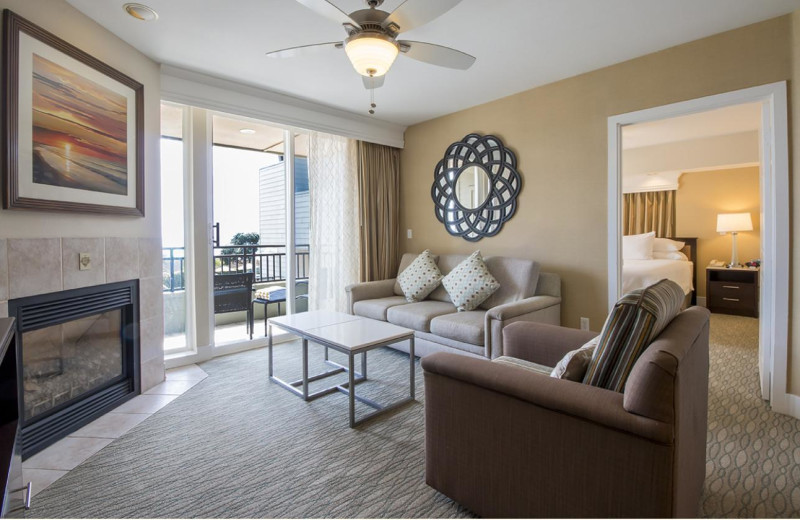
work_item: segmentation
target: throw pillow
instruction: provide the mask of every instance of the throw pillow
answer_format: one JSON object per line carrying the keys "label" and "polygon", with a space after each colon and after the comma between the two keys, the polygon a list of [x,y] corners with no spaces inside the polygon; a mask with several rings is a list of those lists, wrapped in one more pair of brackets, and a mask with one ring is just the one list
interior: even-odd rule
{"label": "throw pillow", "polygon": [[655,236],[655,232],[643,233],[645,234],[623,236],[622,240],[623,260],[648,260],[653,258],[653,244]]}
{"label": "throw pillow", "polygon": [[624,390],[625,384],[635,362],[649,345],[661,332],[679,311],[684,298],[683,290],[677,283],[664,279],[646,288],[633,291],[622,297],[615,305],[604,325],[591,361],[583,379],[584,383],[620,392]]}
{"label": "throw pillow", "polygon": [[434,257],[429,250],[425,250],[404,270],[398,275],[397,280],[407,301],[411,303],[421,301],[426,297],[441,283],[442,275],[434,259]]}
{"label": "throw pillow", "polygon": [[653,251],[666,252],[680,251],[686,245],[685,242],[672,240],[667,238],[660,238],[656,237],[658,238],[654,238],[653,247]]}
{"label": "throw pillow", "polygon": [[596,336],[578,349],[568,352],[559,362],[551,372],[549,376],[556,378],[579,382],[583,380],[599,340],[599,336]]}
{"label": "throw pillow", "polygon": [[492,360],[492,361],[500,364],[515,366],[527,370],[544,375],[549,375],[553,368],[532,362],[508,356],[501,356]]}
{"label": "throw pillow", "polygon": [[470,311],[475,309],[492,294],[500,288],[500,284],[491,274],[483,261],[480,251],[476,251],[459,264],[447,275],[442,279],[442,283],[452,302],[459,311]]}

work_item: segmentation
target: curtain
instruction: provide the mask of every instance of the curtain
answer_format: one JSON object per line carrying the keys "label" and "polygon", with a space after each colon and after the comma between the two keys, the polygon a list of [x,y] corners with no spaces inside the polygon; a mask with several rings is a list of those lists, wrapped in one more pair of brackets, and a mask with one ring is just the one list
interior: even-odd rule
{"label": "curtain", "polygon": [[359,176],[361,269],[360,274],[360,281],[376,281],[394,277],[397,271],[400,229],[399,214],[400,180],[400,151],[396,148],[359,141],[358,145],[359,153]]}
{"label": "curtain", "polygon": [[311,132],[309,139],[309,178],[311,225],[309,277],[309,309],[347,312],[347,302],[345,286],[359,282],[359,205],[357,141],[343,137],[321,133]]}
{"label": "curtain", "polygon": [[623,222],[623,235],[639,234],[654,231],[657,237],[675,237],[676,216],[675,199],[676,190],[665,191],[630,193],[624,193]]}

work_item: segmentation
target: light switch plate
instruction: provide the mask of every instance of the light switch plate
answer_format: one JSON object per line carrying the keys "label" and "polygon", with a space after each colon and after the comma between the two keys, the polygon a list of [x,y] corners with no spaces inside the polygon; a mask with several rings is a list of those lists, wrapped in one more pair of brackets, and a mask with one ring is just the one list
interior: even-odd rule
{"label": "light switch plate", "polygon": [[91,270],[91,257],[89,253],[79,253],[79,270],[83,271],[84,270]]}

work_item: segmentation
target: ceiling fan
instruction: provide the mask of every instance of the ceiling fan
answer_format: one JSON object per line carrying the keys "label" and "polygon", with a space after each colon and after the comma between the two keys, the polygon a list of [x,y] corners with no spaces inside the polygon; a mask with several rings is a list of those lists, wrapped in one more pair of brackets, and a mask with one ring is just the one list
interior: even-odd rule
{"label": "ceiling fan", "polygon": [[378,9],[385,0],[366,0],[368,8],[346,14],[328,0],[295,0],[317,13],[342,25],[347,32],[347,37],[342,41],[322,43],[289,48],[266,53],[269,57],[285,58],[314,53],[332,48],[344,49],[354,68],[362,77],[365,88],[372,89],[383,86],[384,77],[400,52],[411,59],[449,68],[466,70],[476,61],[475,57],[451,48],[429,43],[396,39],[399,34],[425,24],[457,5],[462,0],[406,0],[391,13]]}

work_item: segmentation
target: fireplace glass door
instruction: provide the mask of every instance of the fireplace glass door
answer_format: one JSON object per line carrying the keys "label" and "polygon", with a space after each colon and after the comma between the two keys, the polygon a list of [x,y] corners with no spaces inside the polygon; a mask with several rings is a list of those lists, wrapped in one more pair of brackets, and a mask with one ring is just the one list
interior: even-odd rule
{"label": "fireplace glass door", "polygon": [[24,405],[24,420],[28,421],[50,414],[66,403],[76,400],[123,377],[122,311],[118,309],[23,333],[22,350]]}

